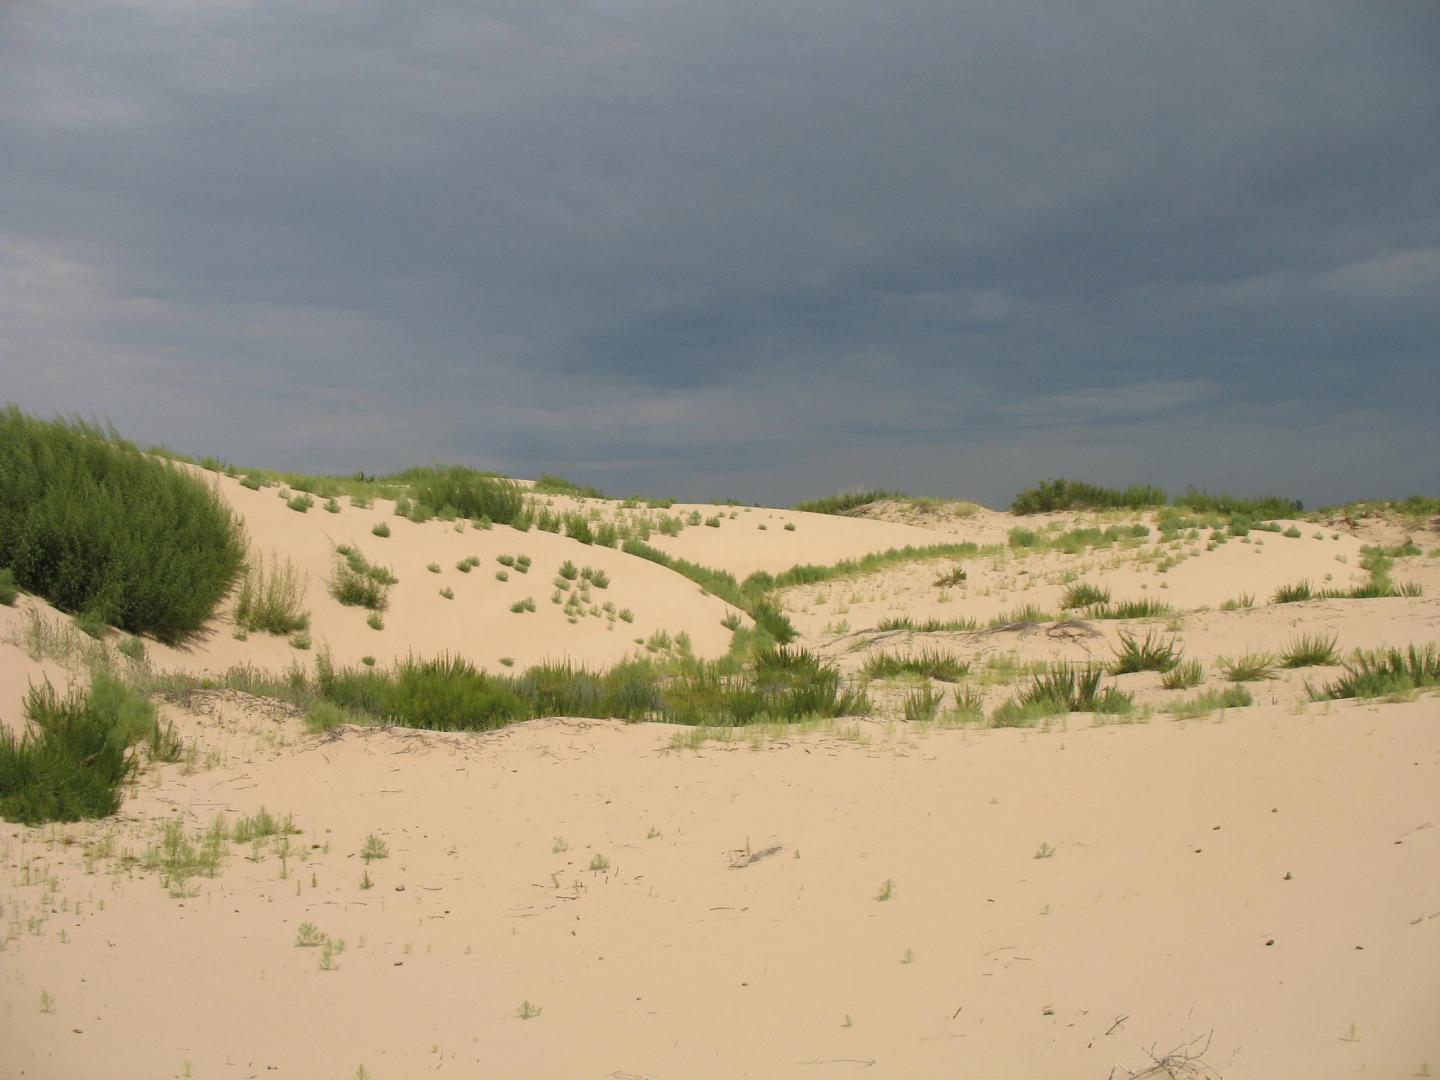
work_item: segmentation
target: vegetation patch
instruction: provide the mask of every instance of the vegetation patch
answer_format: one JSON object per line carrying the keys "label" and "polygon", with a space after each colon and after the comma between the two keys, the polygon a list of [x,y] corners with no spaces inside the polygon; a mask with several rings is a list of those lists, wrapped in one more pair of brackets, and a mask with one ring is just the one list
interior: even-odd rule
{"label": "vegetation patch", "polygon": [[31,419],[12,406],[0,411],[0,565],[10,568],[18,585],[68,612],[92,612],[105,623],[172,643],[197,632],[231,588],[245,559],[243,529],[216,491],[178,466],[146,455],[112,431],[79,421]]}
{"label": "vegetation patch", "polygon": [[131,747],[157,734],[155,711],[138,693],[103,671],[97,671],[90,690],[74,690],[62,699],[49,683],[29,689],[24,707],[28,728],[18,739],[8,731],[0,730],[0,817],[30,825],[54,821],[71,821],[109,816],[118,810],[123,786],[139,767]]}
{"label": "vegetation patch", "polygon": [[968,665],[951,655],[937,650],[925,649],[917,653],[900,655],[882,652],[872,654],[866,658],[862,671],[864,677],[870,680],[892,678],[906,674],[948,682],[957,682],[968,673]]}
{"label": "vegetation patch", "polygon": [[1344,674],[1321,689],[1309,688],[1311,699],[1369,698],[1408,694],[1418,690],[1433,689],[1440,685],[1440,650],[1433,643],[1420,647],[1412,644],[1403,650],[1395,647],[1366,651],[1357,650],[1352,659],[1344,663]]}
{"label": "vegetation patch", "polygon": [[307,585],[293,562],[288,557],[282,567],[277,555],[271,555],[268,573],[263,562],[253,559],[246,568],[237,599],[234,615],[235,625],[243,630],[285,635],[306,629],[309,623],[309,616],[302,608]]}

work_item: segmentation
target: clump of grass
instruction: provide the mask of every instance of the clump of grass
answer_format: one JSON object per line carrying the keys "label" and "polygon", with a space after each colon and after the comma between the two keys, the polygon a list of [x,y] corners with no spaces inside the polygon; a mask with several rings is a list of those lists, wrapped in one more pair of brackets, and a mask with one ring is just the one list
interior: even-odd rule
{"label": "clump of grass", "polygon": [[389,589],[397,580],[388,569],[368,562],[358,549],[348,546],[336,548],[337,560],[331,584],[332,595],[343,605],[364,607],[376,612],[385,610],[388,606]]}
{"label": "clump of grass", "polygon": [[1254,597],[1252,593],[1241,593],[1238,597],[1228,599],[1221,603],[1220,610],[1225,611],[1253,608],[1254,602]]}
{"label": "clump of grass", "polygon": [[294,823],[290,814],[281,819],[274,816],[262,805],[255,815],[239,817],[231,833],[233,841],[241,844],[278,836],[298,834],[300,830]]}
{"label": "clump of grass", "polygon": [[527,597],[511,604],[509,609],[513,613],[533,613],[536,609],[536,604],[532,597]]}
{"label": "clump of grass", "polygon": [[960,686],[955,689],[954,700],[957,720],[962,723],[971,722],[977,722],[983,718],[984,699],[982,693],[973,686]]}
{"label": "clump of grass", "polygon": [[1316,700],[1346,698],[1368,698],[1407,694],[1415,691],[1440,686],[1440,650],[1432,643],[1421,648],[1411,643],[1404,651],[1395,647],[1369,651],[1358,650],[1344,665],[1344,674],[1320,690],[1310,688],[1310,696]]}
{"label": "clump of grass", "polygon": [[1165,617],[1174,614],[1173,609],[1169,604],[1147,598],[1121,601],[1113,605],[1094,609],[1089,613],[1096,618],[1118,620],[1157,618]]}
{"label": "clump of grass", "polygon": [[53,821],[71,821],[109,816],[119,809],[122,788],[138,767],[130,746],[148,737],[156,726],[154,710],[134,690],[98,671],[89,690],[75,690],[61,699],[49,683],[29,689],[23,709],[29,725],[20,737],[0,728],[0,817],[32,825]]}
{"label": "clump of grass", "polygon": [[905,497],[902,493],[878,489],[852,489],[835,494],[797,503],[791,508],[796,511],[836,515],[851,515],[855,511],[880,501],[892,499],[901,499]]}
{"label": "clump of grass", "polygon": [[132,637],[120,642],[116,647],[117,651],[131,661],[138,664],[144,662],[146,651],[144,641],[137,637]]}
{"label": "clump of grass", "polygon": [[944,701],[944,694],[928,685],[922,689],[908,693],[903,704],[904,716],[907,723],[927,723],[935,720]]}
{"label": "clump of grass", "polygon": [[453,589],[449,587],[445,587],[439,590],[439,595],[448,600],[453,599],[454,595]]}
{"label": "clump of grass", "polygon": [[302,609],[307,584],[290,558],[281,566],[278,555],[272,554],[267,572],[264,562],[254,560],[247,566],[238,594],[234,614],[235,625],[244,630],[286,635],[307,629],[310,617]]}
{"label": "clump of grass", "polygon": [[291,510],[303,513],[307,512],[314,504],[314,498],[308,494],[303,493],[287,499],[287,505]]}
{"label": "clump of grass", "polygon": [[382,521],[375,524],[371,530],[372,535],[381,538],[388,538],[392,535],[388,523]]}
{"label": "clump of grass", "polygon": [[1010,529],[1008,535],[1008,545],[1012,548],[1022,549],[1036,547],[1042,542],[1038,533],[1026,528],[1017,526]]}
{"label": "clump of grass", "polygon": [[367,863],[376,860],[388,858],[389,854],[388,845],[379,837],[371,833],[366,839],[359,856]]}
{"label": "clump of grass", "polygon": [[1268,653],[1248,653],[1235,658],[1222,657],[1218,659],[1218,665],[1229,681],[1237,683],[1265,680],[1275,678],[1275,657]]}
{"label": "clump of grass", "polygon": [[1152,633],[1147,633],[1143,642],[1132,635],[1121,632],[1120,644],[1115,653],[1115,659],[1110,666],[1110,672],[1116,675],[1146,671],[1169,672],[1179,664],[1181,655],[1175,648],[1175,640],[1163,641]]}
{"label": "clump of grass", "polygon": [[1329,666],[1339,663],[1336,647],[1338,638],[1334,636],[1312,635],[1306,634],[1289,643],[1280,658],[1280,667],[1290,669],[1315,666]]}
{"label": "clump of grass", "polygon": [[432,573],[437,574],[441,573],[442,569],[438,562],[432,562],[427,565],[427,570]]}
{"label": "clump of grass", "polygon": [[862,671],[863,677],[873,680],[891,678],[904,674],[911,674],[947,682],[957,682],[967,674],[969,666],[952,655],[938,650],[925,649],[917,653],[904,655],[881,652],[872,654],[866,658]]}
{"label": "clump of grass", "polygon": [[[936,587],[945,588],[957,586],[966,583],[968,575],[966,571],[962,566],[957,566],[936,578],[933,583]],[[786,528],[793,528],[792,524]]]}
{"label": "clump of grass", "polygon": [[1070,586],[1063,595],[1060,605],[1062,610],[1096,607],[1108,604],[1111,598],[1111,592],[1107,589],[1082,582]]}
{"label": "clump of grass", "polygon": [[603,492],[592,486],[577,484],[557,475],[543,473],[534,483],[532,490],[537,493],[569,496],[579,498],[606,499],[607,497]]}
{"label": "clump of grass", "polygon": [[1200,661],[1194,659],[1177,663],[1165,673],[1162,679],[1162,687],[1169,690],[1184,689],[1189,689],[1201,684],[1204,679],[1203,667]]}
{"label": "clump of grass", "polygon": [[998,706],[991,718],[994,726],[1031,726],[1040,719],[1070,712],[1092,712],[1100,714],[1121,714],[1130,712],[1133,706],[1133,696],[1111,687],[1101,691],[1100,682],[1105,670],[1095,665],[1074,665],[1061,663],[1053,665],[1044,672],[1033,675],[1031,685],[1018,695]]}
{"label": "clump of grass", "polygon": [[1208,689],[1189,699],[1167,705],[1164,710],[1179,720],[1199,718],[1221,709],[1245,707],[1253,705],[1253,698],[1246,688],[1237,685],[1222,689]]}
{"label": "clump of grass", "polygon": [[1309,601],[1315,597],[1309,581],[1302,581],[1297,583],[1279,587],[1272,595],[1271,604],[1282,604]]}
{"label": "clump of grass", "polygon": [[313,734],[320,734],[349,722],[349,718],[343,709],[330,702],[321,700],[312,705],[306,713],[304,719],[306,730]]}
{"label": "clump of grass", "polygon": [[415,468],[395,475],[390,479],[408,484],[414,499],[419,503],[470,519],[485,518],[494,523],[512,524],[524,511],[524,495],[520,488],[511,481],[459,465]]}
{"label": "clump of grass", "polygon": [[875,628],[879,631],[907,630],[919,633],[950,632],[972,632],[978,629],[978,624],[974,619],[964,618],[947,620],[931,619],[917,622],[908,616],[884,618]]}
{"label": "clump of grass", "polygon": [[518,573],[527,574],[532,564],[531,558],[527,555],[522,554],[515,557],[514,568]]}
{"label": "clump of grass", "polygon": [[573,581],[579,576],[579,571],[573,562],[567,559],[560,567],[558,572],[560,577],[568,581]]}
{"label": "clump of grass", "polygon": [[1075,509],[1143,509],[1165,505],[1168,499],[1164,490],[1148,485],[1133,485],[1123,490],[1109,489],[1078,481],[1055,479],[1041,482],[1034,487],[1022,490],[1011,504],[1011,512],[1020,515]]}
{"label": "clump of grass", "polygon": [[384,629],[384,621],[379,611],[372,611],[367,618],[366,623],[372,629],[378,631]]}
{"label": "clump of grass", "polygon": [[331,497],[326,499],[323,508],[327,513],[338,514],[341,509],[337,499]]}
{"label": "clump of grass", "polygon": [[1032,604],[1026,604],[1010,611],[1004,612],[991,619],[989,623],[990,627],[1017,627],[1055,621],[1055,616]]}
{"label": "clump of grass", "polygon": [[16,583],[67,612],[92,612],[107,624],[173,644],[198,631],[233,584],[244,561],[245,545],[242,527],[217,491],[179,466],[147,455],[112,431],[80,421],[30,419],[13,406],[0,409],[0,564],[11,569]]}

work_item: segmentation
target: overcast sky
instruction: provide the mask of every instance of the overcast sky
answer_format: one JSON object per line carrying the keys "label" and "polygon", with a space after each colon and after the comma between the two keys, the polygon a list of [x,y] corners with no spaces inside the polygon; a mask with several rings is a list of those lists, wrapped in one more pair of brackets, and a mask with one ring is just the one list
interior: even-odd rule
{"label": "overcast sky", "polygon": [[613,492],[785,503],[845,486],[880,486],[1000,504],[1044,476],[1287,494],[1313,503],[1440,491],[1440,3],[1186,0],[627,2],[208,2],[4,3],[0,6],[0,397],[33,413],[107,417],[133,440],[255,465],[319,471],[384,471],[441,458],[524,475],[555,471]]}

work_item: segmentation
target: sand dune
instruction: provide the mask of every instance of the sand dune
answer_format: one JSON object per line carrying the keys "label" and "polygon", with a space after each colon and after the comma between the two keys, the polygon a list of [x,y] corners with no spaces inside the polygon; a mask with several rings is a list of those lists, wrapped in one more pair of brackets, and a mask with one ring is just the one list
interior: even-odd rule
{"label": "sand dune", "polygon": [[[780,730],[760,727],[706,740],[667,725],[553,717],[483,734],[355,727],[308,735],[297,709],[227,690],[195,691],[162,704],[190,749],[178,764],[147,763],[116,819],[0,832],[0,1075],[31,1078],[232,1077],[528,1077],[1102,1077],[1140,1075],[1168,1052],[1176,1076],[1428,1076],[1440,1059],[1440,697],[1313,703],[1306,692],[1341,669],[1283,670],[1250,685],[1255,704],[1177,722],[1166,709],[1201,690],[1227,687],[1220,661],[1250,652],[1279,653],[1300,634],[1334,636],[1341,650],[1440,641],[1440,558],[1403,558],[1393,574],[1423,586],[1422,596],[1269,604],[1275,589],[1301,580],[1336,589],[1364,581],[1361,546],[1394,525],[1298,522],[1299,537],[1259,531],[1215,545],[1208,531],[1163,543],[1156,533],[1077,553],[1003,548],[794,587],[779,597],[802,639],[856,681],[873,653],[942,650],[965,662],[988,711],[1026,683],[1025,662],[1111,660],[1124,634],[1170,638],[1205,667],[1200,688],[1166,691],[1153,671],[1108,680],[1135,696],[1135,712],[1116,719],[1076,713],[1028,730],[904,722],[902,706],[915,678],[872,682],[873,716]],[[339,664],[455,652],[486,668],[564,658],[600,668],[637,651],[654,632],[686,633],[699,657],[725,653],[727,604],[658,564],[554,534],[402,520],[388,503],[295,513],[277,494],[218,479],[260,555],[290,559],[308,578],[311,650],[259,633],[236,639],[227,605],[203,636],[180,649],[146,643],[156,669],[218,673],[239,663],[279,672],[326,649]],[[1044,534],[1115,518],[924,513],[899,504],[882,520],[741,507],[675,506],[665,513],[720,518],[649,542],[673,555],[740,575],[935,543],[1002,544],[1017,524]],[[0,613],[0,722],[18,730],[27,685],[84,681],[82,659],[37,659],[24,649],[28,628],[67,620],[28,596]],[[217,875],[169,881],[145,860],[171,822],[196,841],[217,815],[232,825],[263,807],[297,826],[288,839],[226,844]],[[351,543],[397,576],[381,631],[327,593],[336,544]],[[632,612],[633,623],[589,614],[571,623],[549,594],[566,559],[609,576],[592,598]],[[1116,621],[1057,611],[1065,589],[1080,581],[1173,609],[1155,619]],[[881,630],[900,617],[976,622],[974,630]],[[504,554],[529,554],[531,570],[495,580]],[[625,515],[616,505],[554,497],[551,505]],[[1023,604],[1052,616],[1038,623],[1001,622]],[[963,583],[934,584],[959,564]],[[361,857],[372,836],[388,854]],[[535,613],[509,611],[531,595]]]}

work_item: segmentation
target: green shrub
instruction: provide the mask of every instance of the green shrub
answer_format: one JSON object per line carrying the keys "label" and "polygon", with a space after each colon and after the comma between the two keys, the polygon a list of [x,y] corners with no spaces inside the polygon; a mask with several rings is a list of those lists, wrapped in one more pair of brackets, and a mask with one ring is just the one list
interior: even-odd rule
{"label": "green shrub", "polygon": [[944,694],[928,686],[907,694],[903,707],[905,720],[909,723],[922,723],[934,721],[938,715],[944,700]]}
{"label": "green shrub", "polygon": [[797,511],[835,515],[845,515],[876,502],[887,500],[906,498],[902,493],[878,489],[852,490],[795,504],[792,508]]}
{"label": "green shrub", "polygon": [[1164,490],[1148,485],[1133,485],[1123,490],[1109,489],[1077,481],[1056,479],[1043,481],[1034,487],[1023,490],[1017,495],[1011,506],[1011,512],[1020,515],[1076,509],[1144,509],[1163,505],[1168,501]]}
{"label": "green shrub", "polygon": [[1276,589],[1271,598],[1271,604],[1282,604],[1309,601],[1315,596],[1309,581],[1302,581],[1295,584],[1282,586]]}
{"label": "green shrub", "polygon": [[0,730],[0,817],[32,825],[53,821],[71,821],[109,816],[119,809],[122,787],[138,767],[131,746],[150,737],[156,726],[154,710],[136,692],[100,672],[89,691],[74,690],[62,700],[49,684],[29,689],[24,709],[29,725],[19,740],[7,730]]}
{"label": "green shrub", "polygon": [[372,534],[380,538],[389,538],[391,534],[390,526],[384,521],[374,524],[371,530]]}
{"label": "green shrub", "polygon": [[10,406],[0,411],[0,564],[10,567],[18,584],[67,612],[94,612],[107,623],[173,643],[198,631],[231,587],[243,563],[245,547],[242,528],[218,494],[181,466],[149,457],[113,432],[81,421],[36,421]]}
{"label": "green shrub", "polygon": [[1336,651],[1337,637],[1318,635],[1303,635],[1290,643],[1281,655],[1280,666],[1289,669],[1314,666],[1329,666],[1339,663]]}
{"label": "green shrub", "polygon": [[1111,596],[1110,590],[1082,582],[1069,587],[1064,594],[1060,604],[1061,610],[1069,610],[1104,605],[1109,603]]}
{"label": "green shrub", "polygon": [[409,484],[415,500],[430,507],[441,508],[471,519],[483,517],[502,524],[509,524],[522,513],[525,501],[521,489],[512,481],[463,466],[456,465],[416,468],[397,475],[391,479]]}
{"label": "green shrub", "polygon": [[272,554],[268,575],[263,562],[253,561],[247,566],[238,595],[234,615],[236,625],[246,631],[257,631],[278,635],[285,635],[306,629],[310,618],[302,609],[306,585],[292,560],[287,558],[284,567],[280,565],[278,555]]}
{"label": "green shrub", "polygon": [[1228,680],[1237,683],[1271,679],[1276,677],[1274,672],[1275,658],[1267,653],[1248,653],[1236,658],[1221,657],[1216,661]]}
{"label": "green shrub", "polygon": [[1310,688],[1311,697],[1317,699],[1382,697],[1440,686],[1440,650],[1432,643],[1420,648],[1413,644],[1403,651],[1394,647],[1371,651],[1357,651],[1351,660],[1345,663],[1342,676],[1319,691]]}
{"label": "green shrub", "polygon": [[1167,705],[1165,711],[1180,720],[1198,718],[1221,709],[1247,707],[1253,704],[1253,697],[1245,687],[1236,685],[1221,690],[1213,689],[1206,690],[1191,698]]}
{"label": "green shrub", "polygon": [[287,505],[291,510],[303,513],[307,512],[314,504],[314,498],[306,493],[293,497],[287,500]]}
{"label": "green shrub", "polygon": [[1215,495],[1190,487],[1184,495],[1177,497],[1174,501],[1175,506],[1196,513],[1206,513],[1232,517],[1239,515],[1260,521],[1293,517],[1303,511],[1303,505],[1300,500],[1293,500],[1270,496],[1239,498],[1226,494]]}
{"label": "green shrub", "polygon": [[908,673],[940,681],[957,682],[968,673],[968,665],[950,654],[935,650],[925,649],[916,654],[901,655],[884,652],[874,653],[867,657],[862,668],[862,675],[867,679],[885,679]]}
{"label": "green shrub", "polygon": [[1204,679],[1204,671],[1200,660],[1192,660],[1180,662],[1164,674],[1162,681],[1162,687],[1169,690],[1184,689],[1189,689],[1201,684]]}
{"label": "green shrub", "polygon": [[1133,636],[1122,632],[1120,636],[1120,646],[1115,654],[1116,658],[1110,666],[1111,673],[1115,675],[1146,671],[1170,672],[1180,661],[1180,653],[1176,651],[1174,638],[1165,643],[1149,632],[1142,643]]}
{"label": "green shrub", "polygon": [[595,487],[577,484],[557,475],[543,473],[534,483],[532,490],[538,494],[551,494],[582,498],[607,499],[606,495]]}
{"label": "green shrub", "polygon": [[376,612],[385,610],[388,605],[389,587],[397,582],[388,569],[369,563],[359,551],[353,547],[343,546],[336,549],[337,558],[331,584],[331,594],[343,605],[364,607]]}
{"label": "green shrub", "polygon": [[19,589],[16,585],[13,571],[9,567],[0,568],[0,605],[12,606],[19,593]]}

